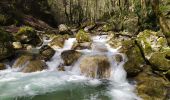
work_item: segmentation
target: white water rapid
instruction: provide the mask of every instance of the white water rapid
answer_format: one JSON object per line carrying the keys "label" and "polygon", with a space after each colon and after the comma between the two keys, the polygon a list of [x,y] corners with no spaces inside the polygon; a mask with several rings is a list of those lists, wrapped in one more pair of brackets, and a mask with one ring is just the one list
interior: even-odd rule
{"label": "white water rapid", "polygon": [[[49,67],[47,70],[31,73],[27,73],[17,72],[12,69],[9,67],[5,70],[0,71],[0,100],[140,100],[140,98],[135,95],[134,90],[135,89],[134,85],[129,84],[126,78],[126,73],[123,67],[124,64],[127,60],[126,56],[118,52],[118,49],[114,49],[110,47],[107,43],[107,37],[108,36],[104,35],[102,36],[96,36],[92,38],[93,42],[92,50],[84,49],[86,50],[78,50],[81,52],[85,54],[85,56],[88,55],[101,55],[106,54],[109,59],[110,63],[112,67],[111,76],[110,78],[106,80],[94,79],[87,77],[81,74],[79,67],[79,62],[81,58],[76,62],[72,69],[71,68],[70,70],[68,65],[68,70],[67,70],[63,72],[57,71],[57,66],[63,61],[60,57],[61,52],[65,50],[70,50],[73,44],[76,40],[75,38],[71,38],[65,41],[65,46],[61,49],[56,49],[56,53],[50,61],[46,62]],[[123,59],[124,60],[120,62],[116,62],[116,60],[113,60],[112,57],[117,54],[118,54],[122,55]],[[108,51],[106,52],[100,52],[99,49],[105,49]]]}

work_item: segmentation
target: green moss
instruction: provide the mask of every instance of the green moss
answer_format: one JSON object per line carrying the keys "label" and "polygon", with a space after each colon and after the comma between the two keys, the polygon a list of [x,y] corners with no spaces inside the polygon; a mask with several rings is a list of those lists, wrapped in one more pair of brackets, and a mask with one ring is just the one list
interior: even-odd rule
{"label": "green moss", "polygon": [[0,24],[4,25],[7,21],[7,17],[5,15],[1,14],[0,15]]}
{"label": "green moss", "polygon": [[79,31],[76,35],[76,39],[79,43],[86,42],[90,42],[91,40],[90,35],[86,32],[83,30],[79,30]]}
{"label": "green moss", "polygon": [[35,34],[36,33],[34,29],[32,27],[24,26],[20,28],[16,35],[29,34]]}
{"label": "green moss", "polygon": [[106,32],[111,31],[113,30],[113,26],[115,25],[107,24],[103,26],[102,31]]}

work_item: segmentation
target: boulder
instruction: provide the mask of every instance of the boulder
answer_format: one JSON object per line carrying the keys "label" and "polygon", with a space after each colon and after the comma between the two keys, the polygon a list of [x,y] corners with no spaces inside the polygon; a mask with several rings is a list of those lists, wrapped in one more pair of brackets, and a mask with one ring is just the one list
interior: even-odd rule
{"label": "boulder", "polygon": [[144,71],[138,75],[135,79],[137,82],[137,92],[139,96],[140,97],[144,100],[167,100],[170,98],[167,98],[168,93],[168,89],[167,87],[169,83],[167,83],[169,82],[163,79],[165,78],[156,75],[152,73],[152,71],[150,67],[148,68],[146,65],[145,70],[146,71]]}
{"label": "boulder", "polygon": [[2,70],[6,69],[6,68],[5,64],[1,63],[0,64],[0,70]]}
{"label": "boulder", "polygon": [[11,56],[13,54],[14,50],[12,44],[12,39],[13,39],[11,35],[3,30],[1,28],[0,31],[0,37],[1,35],[0,42],[0,60],[4,59]]}
{"label": "boulder", "polygon": [[137,44],[136,46],[135,40],[130,38],[124,37],[114,37],[110,39],[109,43],[112,47],[116,48],[120,47],[119,50],[122,53],[126,54],[128,60],[127,61],[124,65],[124,69],[126,70],[128,78],[129,77],[133,77],[140,73],[143,69],[143,65],[145,64],[145,61],[143,57],[139,47],[138,46]]}
{"label": "boulder", "polygon": [[74,50],[65,50],[67,51],[63,51],[61,54],[61,58],[63,59],[64,63],[64,65],[69,66],[73,64],[75,62],[80,58],[82,54],[81,53]]}
{"label": "boulder", "polygon": [[63,48],[64,44],[66,39],[68,39],[68,35],[57,35],[57,37],[56,35],[48,45],[52,48],[54,49],[57,48]]}
{"label": "boulder", "polygon": [[47,69],[47,67],[46,63],[36,58],[35,56],[31,55],[23,55],[18,58],[17,59],[14,63],[12,67],[13,68],[17,68],[19,71],[27,73],[32,72],[41,71],[45,69]]}
{"label": "boulder", "polygon": [[108,58],[106,57],[108,56],[100,55],[96,55],[92,56],[87,56],[83,57],[80,61],[80,69],[82,73],[89,77],[95,78],[99,78],[103,79],[105,78],[109,78],[111,73],[111,66]]}
{"label": "boulder", "polygon": [[47,45],[45,45],[41,47],[40,50],[40,57],[44,60],[46,61],[51,59],[55,53],[55,50],[53,49],[49,46]]}
{"label": "boulder", "polygon": [[78,43],[89,42],[91,42],[91,39],[89,33],[88,33],[83,30],[79,30],[77,34],[76,35],[76,39]]}
{"label": "boulder", "polygon": [[156,52],[152,54],[150,60],[149,58],[149,62],[152,64],[152,68],[155,70],[167,71],[170,70],[170,51],[166,51],[162,52]]}
{"label": "boulder", "polygon": [[75,42],[72,47],[73,50],[78,50],[87,49],[91,49],[92,42],[91,44],[91,42],[87,42],[81,43]]}
{"label": "boulder", "polygon": [[163,34],[164,33],[151,31],[150,30],[146,30],[144,31],[139,33],[137,37],[137,41],[139,45],[144,53],[145,58],[149,59],[151,57],[152,53],[160,51],[162,51],[166,48],[168,47],[167,41]]}
{"label": "boulder", "polygon": [[15,39],[16,37],[17,41],[19,41],[24,44],[30,44],[36,46],[38,43],[38,45],[42,44],[42,42],[40,38],[36,33],[35,29],[31,28],[33,27],[24,26],[22,27],[20,27],[20,28],[16,34],[15,35]]}

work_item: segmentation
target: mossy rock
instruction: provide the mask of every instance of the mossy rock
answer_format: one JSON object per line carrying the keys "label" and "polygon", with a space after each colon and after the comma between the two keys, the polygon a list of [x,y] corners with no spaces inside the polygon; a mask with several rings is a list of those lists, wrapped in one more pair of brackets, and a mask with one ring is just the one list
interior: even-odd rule
{"label": "mossy rock", "polygon": [[35,29],[31,27],[25,26],[21,27],[20,28],[16,34],[15,35],[15,39],[16,37],[17,41],[19,41],[24,44],[31,44],[35,46],[38,44],[41,44],[42,42],[40,38],[36,33]]}
{"label": "mossy rock", "polygon": [[166,51],[162,52],[157,52],[153,53],[150,59],[149,60],[152,65],[153,65],[152,68],[156,70],[166,71],[170,70],[170,51]]}
{"label": "mossy rock", "polygon": [[146,70],[139,74],[135,79],[137,83],[137,93],[139,96],[140,97],[144,100],[170,100],[167,98],[168,92],[168,87],[167,89],[168,83],[168,81],[164,80],[164,78],[153,74],[151,69],[149,67],[148,69],[146,65],[145,68]]}
{"label": "mossy rock", "polygon": [[104,25],[103,24],[101,31],[108,32],[109,31],[113,31],[115,28],[114,24],[109,23]]}
{"label": "mossy rock", "polygon": [[27,73],[32,72],[41,71],[48,68],[47,67],[47,66],[45,62],[38,59],[38,57],[31,55],[23,55],[19,57],[18,58],[14,63],[12,67],[17,69],[19,71]]}
{"label": "mossy rock", "polygon": [[144,31],[139,33],[137,37],[137,41],[141,48],[144,53],[145,57],[148,59],[150,58],[153,52],[161,51],[165,50],[163,49],[168,47],[167,39],[166,41],[166,39],[163,34],[164,33],[151,31],[150,30],[146,30]]}
{"label": "mossy rock", "polygon": [[83,30],[79,30],[77,34],[76,35],[76,39],[78,43],[89,42],[91,42],[92,41],[89,33],[88,33]]}
{"label": "mossy rock", "polygon": [[0,60],[4,59],[12,55],[14,51],[12,44],[13,38],[10,34],[6,32],[2,29],[0,29],[0,37],[1,35],[0,42]]}
{"label": "mossy rock", "polygon": [[40,55],[41,59],[47,61],[51,59],[54,55],[55,54],[55,50],[50,47],[51,46],[45,45],[41,47],[40,50]]}
{"label": "mossy rock", "polygon": [[59,35],[55,36],[52,40],[48,45],[52,48],[54,49],[57,48],[63,48],[65,41],[66,40],[69,38],[69,35],[65,34],[66,35]]}

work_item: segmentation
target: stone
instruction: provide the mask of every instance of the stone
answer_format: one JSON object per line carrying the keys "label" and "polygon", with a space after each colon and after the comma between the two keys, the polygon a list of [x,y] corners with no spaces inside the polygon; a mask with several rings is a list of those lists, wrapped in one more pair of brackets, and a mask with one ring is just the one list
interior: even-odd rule
{"label": "stone", "polygon": [[144,53],[145,58],[149,59],[151,57],[152,53],[159,51],[163,51],[164,49],[168,47],[167,41],[163,34],[164,33],[151,31],[150,30],[146,30],[144,31],[139,33],[137,37],[137,41],[139,45]]}
{"label": "stone", "polygon": [[144,71],[141,73],[136,77],[135,78],[136,82],[137,80],[137,88],[136,86],[138,96],[145,100],[168,100],[167,96],[168,94],[168,89],[167,87],[169,83],[165,80],[164,79],[164,78],[153,74],[151,68],[148,68],[146,65],[145,67],[145,71]]}
{"label": "stone", "polygon": [[13,68],[15,68],[22,72],[27,73],[39,71],[41,71],[48,68],[45,62],[42,61],[36,58],[36,56],[30,55],[23,55],[18,58],[17,59],[14,63],[12,67]]}
{"label": "stone", "polygon": [[0,70],[2,70],[6,69],[6,68],[5,64],[1,63],[0,64]]}
{"label": "stone", "polygon": [[156,52],[152,54],[150,60],[149,58],[149,62],[151,63],[153,69],[156,70],[166,71],[170,70],[170,51],[165,51],[161,52]]}
{"label": "stone", "polygon": [[22,48],[22,44],[19,42],[13,42],[12,44],[15,50],[16,49],[21,49]]}
{"label": "stone", "polygon": [[15,35],[15,39],[16,37],[17,41],[19,41],[24,44],[30,44],[35,46],[38,45],[42,44],[42,42],[40,38],[36,33],[35,29],[31,27],[25,26],[21,27],[20,28],[16,34]]}
{"label": "stone", "polygon": [[92,42],[91,44],[91,42],[87,42],[81,43],[75,42],[72,47],[73,50],[78,50],[87,49],[91,49]]}
{"label": "stone", "polygon": [[59,33],[63,35],[64,34],[72,34],[72,33],[68,26],[64,24],[60,24],[58,27],[59,31]]}
{"label": "stone", "polygon": [[108,56],[99,55],[95,55],[93,56],[84,56],[80,61],[80,69],[82,73],[88,77],[94,78],[105,79],[110,77],[111,71],[111,66],[108,58],[106,57]]}
{"label": "stone", "polygon": [[50,47],[51,46],[45,45],[41,47],[40,50],[40,56],[43,60],[47,61],[51,59],[55,53],[55,50]]}
{"label": "stone", "polygon": [[76,39],[78,43],[89,42],[91,42],[91,39],[89,33],[88,33],[83,30],[79,30],[77,34],[76,35]]}
{"label": "stone", "polygon": [[48,45],[52,48],[54,49],[59,48],[63,48],[64,44],[66,39],[68,39],[68,36],[66,35],[57,35],[57,37],[56,35]]}
{"label": "stone", "polygon": [[82,54],[81,53],[74,50],[65,50],[67,51],[63,51],[61,54],[61,58],[63,59],[64,63],[64,65],[69,66],[73,64],[80,58]]}

